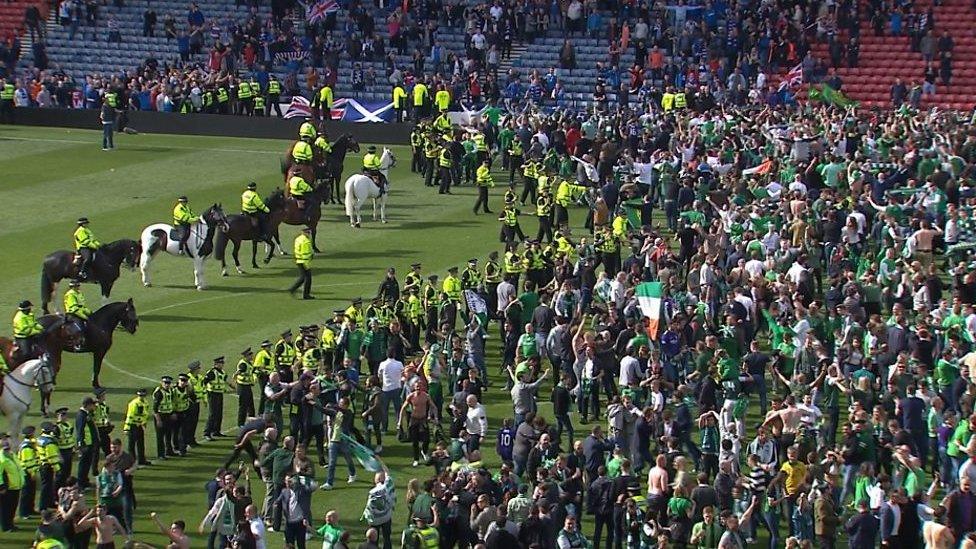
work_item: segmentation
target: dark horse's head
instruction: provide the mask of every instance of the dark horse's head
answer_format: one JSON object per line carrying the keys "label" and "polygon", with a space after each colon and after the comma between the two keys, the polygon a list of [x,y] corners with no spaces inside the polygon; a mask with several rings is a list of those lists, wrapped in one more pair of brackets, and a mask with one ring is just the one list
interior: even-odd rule
{"label": "dark horse's head", "polygon": [[358,153],[360,152],[360,146],[358,142],[352,134],[346,133],[338,138],[333,149],[337,151],[344,156],[346,152],[350,151]]}
{"label": "dark horse's head", "polygon": [[122,309],[119,322],[122,327],[129,333],[134,334],[138,327],[138,319],[135,307],[132,298],[129,298],[125,303],[125,307]]}
{"label": "dark horse's head", "polygon": [[202,218],[208,226],[219,226],[222,231],[227,231],[229,226],[226,215],[223,212],[221,204],[215,203],[202,214]]}
{"label": "dark horse's head", "polygon": [[272,211],[284,208],[285,202],[284,191],[277,187],[264,201],[265,205]]}
{"label": "dark horse's head", "polygon": [[133,271],[138,264],[141,253],[141,244],[138,242],[130,240],[122,240],[120,243],[122,247],[122,260],[127,267]]}

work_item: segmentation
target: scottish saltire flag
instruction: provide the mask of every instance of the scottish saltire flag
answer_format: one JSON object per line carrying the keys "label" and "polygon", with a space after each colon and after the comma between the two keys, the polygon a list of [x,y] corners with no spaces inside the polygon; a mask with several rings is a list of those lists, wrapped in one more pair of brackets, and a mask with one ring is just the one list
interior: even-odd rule
{"label": "scottish saltire flag", "polygon": [[786,76],[779,86],[778,91],[782,91],[787,88],[792,88],[802,84],[802,65],[798,64],[788,72]]}
{"label": "scottish saltire flag", "polygon": [[635,292],[641,312],[648,320],[646,330],[649,337],[656,340],[659,330],[661,322],[661,316],[663,291],[662,282],[646,282],[638,285]]}
{"label": "scottish saltire flag", "polygon": [[335,0],[319,0],[309,4],[306,9],[306,18],[308,22],[315,23],[324,19],[329,13],[333,13],[339,11],[339,6]]}
{"label": "scottish saltire flag", "polygon": [[344,112],[341,120],[349,122],[391,122],[395,120],[395,115],[392,102],[374,102],[362,103],[354,99],[346,99]]}
{"label": "scottish saltire flag", "polygon": [[475,314],[480,322],[482,327],[487,327],[488,319],[487,312],[487,305],[483,297],[473,290],[465,290],[463,292],[467,305],[468,309],[471,313]]}
{"label": "scottish saltire flag", "polygon": [[301,95],[292,96],[291,102],[286,105],[282,103],[285,107],[283,113],[283,118],[304,118],[311,115],[311,111],[309,101]]}
{"label": "scottish saltire flag", "polygon": [[363,468],[370,472],[378,472],[384,469],[383,463],[379,460],[374,452],[367,447],[359,443],[354,439],[344,434],[340,434],[341,438],[348,444],[351,453],[359,462]]}

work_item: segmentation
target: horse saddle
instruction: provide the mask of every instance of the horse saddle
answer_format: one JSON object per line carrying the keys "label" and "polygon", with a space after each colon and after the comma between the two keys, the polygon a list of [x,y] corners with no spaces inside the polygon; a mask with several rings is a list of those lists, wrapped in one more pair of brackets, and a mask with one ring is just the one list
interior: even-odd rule
{"label": "horse saddle", "polygon": [[306,206],[306,199],[298,197],[297,197],[293,195],[292,197],[295,201],[296,207],[301,210],[304,210]]}
{"label": "horse saddle", "polygon": [[169,236],[170,240],[178,241],[182,239],[188,229],[187,227],[181,226],[176,226],[170,229]]}

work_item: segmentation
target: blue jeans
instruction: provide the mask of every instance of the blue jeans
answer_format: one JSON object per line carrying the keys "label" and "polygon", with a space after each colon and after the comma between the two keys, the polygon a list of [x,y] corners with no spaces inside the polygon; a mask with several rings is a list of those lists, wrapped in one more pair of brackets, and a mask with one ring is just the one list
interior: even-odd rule
{"label": "blue jeans", "polygon": [[394,402],[394,415],[398,416],[402,403],[402,389],[397,389],[389,391],[383,391],[381,395],[382,418],[381,423],[381,429],[388,432],[389,407],[390,403]]}
{"label": "blue jeans", "polygon": [[843,506],[848,494],[853,493],[854,489],[854,481],[855,474],[859,466],[846,464],[842,466],[843,474],[843,481],[840,499],[840,505]]}
{"label": "blue jeans", "polygon": [[764,374],[752,374],[752,378],[754,383],[754,387],[759,396],[760,410],[760,415],[765,416],[768,408],[768,390]]}
{"label": "blue jeans", "polygon": [[103,144],[102,148],[114,148],[113,136],[114,134],[114,122],[103,122]]}
{"label": "blue jeans", "polygon": [[334,480],[336,466],[340,455],[344,458],[348,467],[349,476],[354,476],[356,472],[352,458],[346,441],[332,441],[329,446],[329,464],[327,469],[326,484],[332,485]]}

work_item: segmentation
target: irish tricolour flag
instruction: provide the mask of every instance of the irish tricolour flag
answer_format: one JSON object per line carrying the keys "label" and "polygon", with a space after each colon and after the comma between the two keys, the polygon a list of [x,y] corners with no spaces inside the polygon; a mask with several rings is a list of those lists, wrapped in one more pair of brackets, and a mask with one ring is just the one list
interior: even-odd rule
{"label": "irish tricolour flag", "polygon": [[638,304],[643,314],[648,320],[646,331],[650,338],[656,339],[661,321],[662,297],[662,282],[647,282],[639,284],[636,288],[636,295],[638,300]]}

